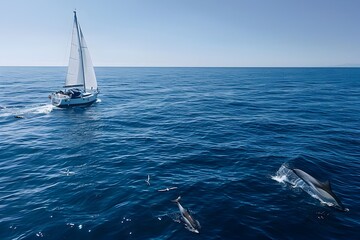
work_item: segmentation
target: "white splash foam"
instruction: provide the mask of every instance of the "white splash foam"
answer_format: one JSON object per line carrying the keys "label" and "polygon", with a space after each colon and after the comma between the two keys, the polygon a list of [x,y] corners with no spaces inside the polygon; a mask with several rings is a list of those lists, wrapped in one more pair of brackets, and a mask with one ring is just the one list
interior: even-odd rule
{"label": "white splash foam", "polygon": [[34,105],[29,107],[23,106],[19,107],[18,105],[17,107],[5,108],[1,109],[0,113],[0,117],[19,116],[23,116],[27,117],[35,114],[49,114],[55,108],[54,106],[50,104],[45,104],[47,105],[40,105],[34,106]]}
{"label": "white splash foam", "polygon": [[320,201],[321,204],[326,205],[331,207],[336,205],[333,202],[325,201],[319,197],[317,190],[313,188],[310,186],[300,178],[289,168],[288,168],[286,164],[283,164],[276,173],[276,175],[271,177],[274,180],[281,183],[286,183],[290,184],[293,189],[301,189],[312,197]]}
{"label": "white splash foam", "polygon": [[291,183],[291,179],[290,181],[289,177],[292,177],[292,172],[289,168],[288,169],[286,164],[283,164],[276,173],[275,176],[271,176],[271,180],[272,179],[280,183],[287,183],[285,182]]}
{"label": "white splash foam", "polygon": [[102,100],[98,98],[96,101],[96,103],[98,103],[102,102]]}
{"label": "white splash foam", "polygon": [[76,225],[73,223],[68,223],[65,225],[71,226],[69,227],[74,227]]}
{"label": "white splash foam", "polygon": [[45,105],[44,105],[31,108],[26,110],[27,113],[42,114],[49,114],[55,107],[53,105],[49,104]]}
{"label": "white splash foam", "polygon": [[276,176],[278,175],[274,176],[271,176],[271,180],[272,179],[280,183],[285,183],[287,179],[286,175],[280,176]]}

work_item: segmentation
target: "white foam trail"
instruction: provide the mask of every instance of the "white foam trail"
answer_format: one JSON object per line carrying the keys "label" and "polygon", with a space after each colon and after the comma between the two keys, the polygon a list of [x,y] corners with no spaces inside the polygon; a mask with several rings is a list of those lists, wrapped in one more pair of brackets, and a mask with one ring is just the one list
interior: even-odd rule
{"label": "white foam trail", "polygon": [[20,114],[17,115],[25,114],[29,113],[40,114],[49,114],[55,107],[53,105],[49,104],[46,105],[38,106],[23,110]]}
{"label": "white foam trail", "polygon": [[39,113],[40,114],[45,113],[43,114],[48,114],[56,107],[50,104],[47,105],[43,106],[38,108],[38,109],[35,110],[35,113]]}
{"label": "white foam trail", "polygon": [[54,106],[50,104],[45,104],[47,105],[42,105],[26,107],[26,106],[6,108],[7,107],[3,107],[0,112],[0,117],[19,116],[27,116],[35,114],[49,114],[55,108]]}
{"label": "white foam trail", "polygon": [[1,108],[0,117],[7,117],[11,115],[12,115],[14,114],[7,109],[8,108],[3,108],[2,110]]}
{"label": "white foam trail", "polygon": [[53,105],[49,104],[45,105],[44,105],[27,108],[22,109],[18,109],[14,114],[18,116],[21,115],[41,114],[49,114],[55,107]]}
{"label": "white foam trail", "polygon": [[96,101],[96,103],[98,103],[102,102],[102,100],[98,98]]}

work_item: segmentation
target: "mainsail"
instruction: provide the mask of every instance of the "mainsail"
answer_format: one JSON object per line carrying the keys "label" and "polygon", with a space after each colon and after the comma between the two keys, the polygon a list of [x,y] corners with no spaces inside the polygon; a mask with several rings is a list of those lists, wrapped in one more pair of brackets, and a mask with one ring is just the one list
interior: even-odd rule
{"label": "mainsail", "polygon": [[76,12],[74,12],[74,22],[73,26],[71,47],[70,54],[68,69],[65,83],[65,87],[84,86],[84,90],[97,90],[97,83],[93,65],[91,59],[86,43],[76,16]]}

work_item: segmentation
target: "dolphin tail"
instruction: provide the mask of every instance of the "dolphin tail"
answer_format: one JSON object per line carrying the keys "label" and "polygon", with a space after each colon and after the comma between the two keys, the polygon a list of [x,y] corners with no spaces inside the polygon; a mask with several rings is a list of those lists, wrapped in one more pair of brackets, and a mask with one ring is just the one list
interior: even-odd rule
{"label": "dolphin tail", "polygon": [[178,203],[181,198],[181,197],[180,195],[177,199],[173,200],[172,201],[172,202],[177,203]]}

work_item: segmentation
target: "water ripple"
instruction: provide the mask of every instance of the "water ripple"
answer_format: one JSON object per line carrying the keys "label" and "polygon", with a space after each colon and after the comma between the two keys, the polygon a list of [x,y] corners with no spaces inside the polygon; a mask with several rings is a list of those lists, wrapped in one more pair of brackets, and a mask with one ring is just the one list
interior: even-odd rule
{"label": "water ripple", "polygon": [[[0,182],[0,239],[191,239],[195,237],[206,239],[356,239],[360,219],[359,198],[360,94],[359,69],[265,68],[96,68],[102,99],[88,108],[58,109],[48,104],[47,94],[61,87],[66,68],[31,68],[1,67],[0,82],[2,89],[0,107]],[[334,191],[350,211],[345,213],[330,209],[298,190],[292,189],[271,179],[283,163],[312,172],[321,180],[330,179]],[[173,220],[180,214],[177,207],[171,200],[182,196],[182,204],[192,212],[202,225],[201,234],[195,235]],[[173,186],[177,188],[170,191],[158,192]],[[151,175],[150,186],[144,181]]]}

